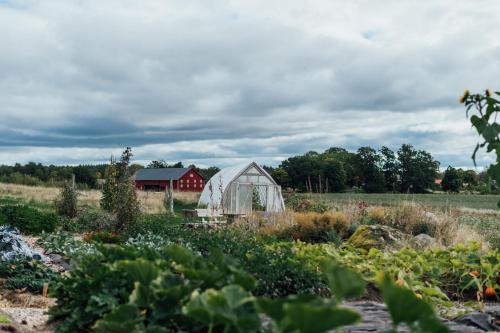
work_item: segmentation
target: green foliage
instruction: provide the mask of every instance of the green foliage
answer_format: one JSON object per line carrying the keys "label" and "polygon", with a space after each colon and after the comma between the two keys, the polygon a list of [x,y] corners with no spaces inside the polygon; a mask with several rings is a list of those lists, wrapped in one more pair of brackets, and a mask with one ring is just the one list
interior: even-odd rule
{"label": "green foliage", "polygon": [[[488,174],[500,185],[500,124],[496,121],[498,113],[500,113],[500,100],[494,97],[492,93],[487,89],[484,94],[470,94],[468,89],[461,98],[461,102],[465,104],[467,111],[467,117],[472,109],[476,113],[471,116],[470,120],[472,124],[484,141],[477,144],[472,157],[475,163],[476,154],[479,149],[486,147],[487,153],[495,152],[497,161],[488,168]],[[500,96],[500,92],[495,92],[495,95]],[[498,203],[498,207],[500,207],[500,200]]]}
{"label": "green foliage", "polygon": [[321,268],[327,279],[331,291],[336,299],[339,301],[343,299],[347,299],[361,296],[365,289],[366,283],[363,279],[360,274],[341,265],[334,261],[329,260],[322,263]]}
{"label": "green foliage", "polygon": [[87,243],[81,240],[76,240],[71,233],[60,231],[52,233],[42,233],[40,237],[37,241],[37,244],[43,248],[46,253],[56,253],[64,256],[70,258],[77,258],[82,255],[93,253],[96,251],[95,246]]}
{"label": "green foliage", "polygon": [[119,162],[115,162],[112,158],[106,173],[106,179],[103,190],[103,194],[101,200],[101,208],[116,215],[117,222],[116,227],[116,231],[125,231],[135,225],[140,215],[140,209],[134,182],[130,168],[130,161],[133,155],[129,146],[122,154]]}
{"label": "green foliage", "polygon": [[[54,289],[53,295],[57,297],[57,305],[49,311],[52,320],[58,320],[57,332],[93,331],[100,332],[169,332],[173,331],[210,332],[325,332],[356,323],[361,318],[355,311],[339,307],[337,303],[347,297],[356,297],[363,294],[365,283],[360,275],[336,263],[323,262],[322,267],[337,300],[332,300],[309,294],[270,298],[258,296],[251,292],[255,286],[255,280],[241,269],[234,260],[215,250],[202,257],[178,245],[171,245],[154,251],[146,248],[108,246],[99,248],[99,252],[89,256],[81,256],[79,265],[61,280]],[[431,307],[423,301],[417,300],[409,289],[395,288],[390,283],[380,282],[380,286],[396,326],[401,322],[408,323],[411,328],[421,328],[431,333],[444,327],[437,319]],[[410,314],[403,313],[394,307],[410,308]],[[271,321],[265,325],[261,318],[265,314]]]}
{"label": "green foliage", "polygon": [[84,239],[87,242],[103,243],[108,244],[117,244],[122,243],[122,237],[118,234],[114,232],[106,231],[95,231],[97,232],[92,232],[85,234]]}
{"label": "green foliage", "polygon": [[415,150],[412,145],[404,144],[397,152],[399,164],[401,181],[401,192],[422,193],[433,187],[434,182],[436,178],[439,165],[439,162],[434,160],[430,153],[422,150]]}
{"label": "green foliage", "polygon": [[299,156],[291,157],[284,161],[275,169],[267,167],[267,169],[279,184],[286,188],[292,188],[304,192],[336,192],[344,190],[348,186],[357,189],[361,188],[367,193],[379,193],[387,191],[396,192],[403,192],[422,193],[433,187],[439,164],[428,152],[421,150],[416,150],[410,145],[406,144],[401,147],[396,154],[385,146],[379,152],[369,147],[361,147],[355,154],[341,148],[331,148],[322,153],[311,151]]}
{"label": "green foliage", "polygon": [[39,293],[42,289],[44,283],[54,283],[57,279],[58,275],[42,263],[35,260],[24,258],[17,258],[17,259],[0,262],[0,278],[7,280],[3,283],[3,287],[9,289],[26,289],[32,292]]}
{"label": "green foliage", "polygon": [[95,188],[97,184],[97,180],[104,171],[107,165],[87,165],[69,166],[43,165],[39,163],[31,162],[24,165],[17,163],[12,166],[4,165],[0,165],[0,182],[10,183],[34,186],[63,186],[65,181],[70,178],[74,173],[76,182],[80,188]]}
{"label": "green foliage", "polygon": [[312,212],[323,213],[329,210],[329,206],[323,201],[310,199],[303,196],[292,191],[293,192],[284,192],[284,199],[286,207],[296,212]]}
{"label": "green foliage", "polygon": [[48,213],[40,211],[27,205],[15,205],[7,204],[9,205],[0,206],[0,222],[16,227],[23,233],[30,234],[38,234],[43,231],[48,232],[54,231],[58,223],[58,218],[56,214],[48,212]]}
{"label": "green foliage", "polygon": [[365,280],[371,283],[376,283],[376,276],[379,271],[385,272],[404,281],[406,286],[415,292],[421,293],[426,300],[441,304],[446,305],[449,299],[462,300],[467,299],[476,300],[477,286],[472,281],[471,272],[478,272],[478,280],[483,281],[490,281],[492,289],[499,290],[500,269],[495,271],[495,267],[500,267],[500,254],[497,249],[483,254],[478,245],[473,243],[467,246],[458,245],[448,249],[441,249],[415,250],[407,248],[395,251],[381,251],[373,248],[368,251],[347,247],[339,248],[329,244],[314,244],[296,243],[294,249],[295,257],[310,267],[320,267],[324,260],[334,260],[342,265],[359,272]]}
{"label": "green foliage", "polygon": [[430,305],[416,296],[414,292],[404,287],[396,286],[388,274],[381,273],[377,278],[377,287],[381,290],[384,302],[385,302],[393,320],[394,330],[397,331],[397,326],[402,323],[407,324],[411,332],[420,333],[443,333],[451,331],[445,325],[441,323],[439,319]]}
{"label": "green foliage", "polygon": [[[191,316],[200,318],[194,314],[196,294],[212,289],[218,290],[227,285],[236,284],[248,291],[254,286],[254,280],[247,274],[237,268],[232,260],[215,251],[206,260],[181,247],[173,245],[157,251],[132,247],[118,247],[114,246],[100,247],[100,253],[81,257],[80,265],[61,281],[54,291],[54,295],[58,298],[58,306],[49,310],[53,319],[62,319],[57,332],[68,332],[88,330],[98,320],[95,327],[98,331],[115,330],[133,327],[139,331],[147,323],[149,327],[160,326],[166,328],[189,331],[203,326],[203,321],[194,321],[187,318]],[[231,289],[221,293],[228,297],[236,297]],[[126,313],[127,321],[121,320]],[[187,306],[184,314],[181,308]],[[237,307],[233,306],[233,310],[238,312]]]}
{"label": "green foliage", "polygon": [[347,325],[355,323],[360,319],[360,315],[351,310],[337,307],[335,301],[328,299],[323,299],[316,296],[308,295],[299,296],[294,295],[281,299],[260,298],[257,302],[259,309],[273,320],[272,331],[275,332],[325,332]]}
{"label": "green foliage", "polygon": [[61,190],[59,197],[54,202],[56,210],[59,215],[64,216],[71,218],[76,217],[78,212],[77,207],[77,192],[75,188],[68,182],[66,182]]}
{"label": "green foliage", "polygon": [[381,156],[377,152],[377,151],[369,147],[360,147],[353,161],[363,189],[369,193],[376,193],[385,192],[385,187],[386,187],[384,174],[380,165],[381,163]]}
{"label": "green foliage", "polygon": [[109,213],[105,211],[93,208],[88,208],[82,210],[79,215],[77,222],[78,231],[111,231],[116,229],[117,223],[116,217]]}
{"label": "green foliage", "polygon": [[100,205],[102,209],[109,212],[113,212],[116,210],[117,198],[118,171],[116,163],[112,157],[109,165],[106,169],[105,176],[105,181],[103,187],[102,196],[100,201]]}

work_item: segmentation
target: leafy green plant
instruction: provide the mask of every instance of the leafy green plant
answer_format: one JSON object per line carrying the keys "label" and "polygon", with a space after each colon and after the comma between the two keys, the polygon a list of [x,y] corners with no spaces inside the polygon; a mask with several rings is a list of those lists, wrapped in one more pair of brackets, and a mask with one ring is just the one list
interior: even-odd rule
{"label": "leafy green plant", "polygon": [[[491,178],[500,184],[500,124],[496,122],[498,113],[500,113],[500,100],[496,99],[491,91],[487,90],[482,94],[471,94],[467,89],[459,101],[465,105],[467,112],[467,117],[473,109],[475,113],[469,118],[472,124],[484,141],[477,144],[474,150],[472,157],[475,163],[476,154],[479,149],[486,147],[487,153],[496,152],[496,163],[491,165],[487,171]],[[500,92],[497,91],[493,94],[500,96]],[[500,200],[498,203],[498,207],[500,207]]]}
{"label": "leafy green plant", "polygon": [[[361,318],[355,311],[339,307],[339,302],[347,298],[358,297],[363,294],[366,284],[361,275],[336,262],[327,261],[322,263],[322,268],[335,299],[324,298],[309,294],[272,298],[257,296],[253,293],[256,283],[253,277],[239,268],[236,261],[224,255],[218,250],[212,250],[205,258],[180,246],[172,245],[156,250],[126,246],[100,246],[97,254],[80,257],[80,264],[59,282],[53,292],[57,299],[57,305],[50,309],[51,320],[59,320],[56,332],[92,331],[101,332],[162,332],[181,331],[204,332],[324,332],[357,322]],[[413,292],[381,284],[380,287],[388,304],[396,326],[402,321],[413,327],[421,327],[433,332],[442,327],[441,322],[430,320],[437,318],[431,308],[423,301],[415,299]],[[416,317],[404,317],[392,309],[395,303],[407,306],[406,301],[424,311]],[[264,314],[271,320],[267,323],[260,318]]]}
{"label": "leafy green plant", "polygon": [[445,325],[441,323],[439,319],[430,305],[416,296],[414,292],[404,287],[397,286],[388,274],[380,273],[377,278],[377,287],[381,290],[383,299],[393,320],[393,331],[396,332],[399,324],[404,323],[409,327],[411,332],[418,333],[445,333],[450,331]]}
{"label": "leafy green plant", "polygon": [[24,258],[18,258],[16,259],[0,262],[0,278],[7,279],[2,286],[8,289],[26,289],[32,292],[38,293],[42,291],[43,284],[48,283],[53,284],[57,279],[58,275],[41,262],[35,260]]}
{"label": "leafy green plant", "polygon": [[23,233],[30,234],[38,234],[44,231],[49,232],[54,231],[58,223],[58,218],[56,214],[43,212],[40,211],[27,205],[5,205],[0,207],[0,219],[4,224],[8,224],[17,228]]}
{"label": "leafy green plant", "polygon": [[58,231],[53,233],[42,233],[39,239],[37,240],[37,244],[43,248],[46,253],[54,253],[62,255],[69,258],[76,258],[82,255],[93,253],[96,251],[95,246],[81,240],[76,240],[73,234],[66,232],[62,231]]}

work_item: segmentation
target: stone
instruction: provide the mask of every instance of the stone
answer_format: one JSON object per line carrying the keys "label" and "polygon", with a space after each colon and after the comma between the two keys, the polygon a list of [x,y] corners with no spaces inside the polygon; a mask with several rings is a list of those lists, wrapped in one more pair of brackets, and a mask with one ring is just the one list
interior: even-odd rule
{"label": "stone", "polygon": [[[347,333],[362,333],[375,332],[390,331],[392,328],[392,321],[390,315],[387,310],[385,305],[377,302],[357,301],[359,302],[345,302],[342,305],[352,309],[359,313],[362,317],[362,321],[353,325],[342,327],[342,332]],[[441,319],[444,324],[447,325],[451,332],[458,333],[479,333],[487,331],[474,325],[443,319]],[[398,332],[410,332],[409,328],[405,325],[400,325],[398,328]]]}
{"label": "stone", "polygon": [[480,329],[487,331],[492,331],[496,332],[500,331],[500,305],[494,305],[492,306],[486,306],[484,311],[475,311],[461,316],[455,319],[455,322],[463,324]]}
{"label": "stone", "polygon": [[409,237],[397,229],[384,225],[361,225],[356,230],[353,235],[346,241],[353,246],[366,249],[375,248],[381,249],[387,247],[399,248],[403,245],[403,241]]}
{"label": "stone", "polygon": [[54,253],[52,253],[48,255],[48,256],[52,263],[56,264],[60,264],[63,260],[63,257],[61,255]]}
{"label": "stone", "polygon": [[426,234],[422,233],[418,235],[417,235],[410,240],[410,243],[414,248],[419,249],[423,249],[435,246],[437,245],[437,243],[436,239]]}

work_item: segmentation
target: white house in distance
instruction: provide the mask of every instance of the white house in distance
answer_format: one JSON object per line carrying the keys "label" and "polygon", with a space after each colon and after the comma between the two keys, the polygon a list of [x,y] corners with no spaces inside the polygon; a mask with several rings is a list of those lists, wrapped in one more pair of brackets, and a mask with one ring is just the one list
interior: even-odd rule
{"label": "white house in distance", "polygon": [[265,170],[254,162],[251,163],[225,168],[220,171],[216,174],[207,182],[199,200],[199,207],[206,207],[210,215],[230,214],[241,215],[248,214],[255,210],[254,205],[259,204],[259,210],[267,212],[283,212],[285,208],[280,186],[274,180]]}

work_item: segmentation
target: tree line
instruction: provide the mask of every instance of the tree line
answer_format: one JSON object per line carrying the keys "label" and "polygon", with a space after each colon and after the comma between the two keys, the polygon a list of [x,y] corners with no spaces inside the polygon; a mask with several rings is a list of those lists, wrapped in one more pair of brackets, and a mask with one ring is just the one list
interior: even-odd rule
{"label": "tree line", "polygon": [[[408,144],[403,144],[396,152],[386,147],[376,150],[370,147],[361,147],[355,153],[335,146],[320,153],[313,151],[286,159],[277,167],[264,167],[283,188],[289,188],[302,192],[312,192],[319,193],[358,190],[370,193],[390,192],[409,193],[422,193],[436,188],[451,192],[457,192],[465,190],[487,193],[498,191],[495,183],[490,181],[486,173],[477,173],[473,170],[465,170],[449,167],[443,174],[439,172],[440,163],[434,159],[430,153],[424,150],[419,150]],[[30,185],[62,186],[74,173],[76,181],[80,188],[102,188],[109,164],[68,166],[43,165],[39,163],[30,162],[24,165],[16,164],[14,166],[0,165],[0,182]],[[181,168],[185,165],[181,162],[170,164],[163,160],[152,160],[145,168]],[[207,180],[219,171],[219,167],[200,168],[193,164],[188,166],[195,169]],[[145,166],[131,163],[129,167],[132,174]],[[442,179],[441,185],[435,180]]]}
{"label": "tree line", "polygon": [[[70,180],[73,174],[75,175],[75,180],[80,188],[101,188],[105,178],[109,166],[115,162],[111,161],[110,164],[84,165],[70,166],[44,165],[40,163],[30,162],[24,165],[17,163],[14,165],[0,165],[0,182],[36,186],[63,186],[66,181]],[[174,164],[169,164],[162,160],[156,160],[149,163],[146,168],[184,168],[183,162],[178,162]],[[194,165],[189,165],[188,167],[195,168],[205,179],[209,179],[220,170],[216,167],[201,168]],[[138,170],[144,168],[144,165],[131,163],[129,167],[131,175]]]}
{"label": "tree line", "polygon": [[[403,144],[396,152],[386,147],[376,150],[370,147],[361,147],[355,152],[350,152],[345,149],[337,147],[330,148],[321,153],[311,151],[301,155],[288,158],[277,167],[265,167],[271,175],[282,187],[294,189],[303,192],[313,192],[317,193],[332,192],[339,192],[347,190],[359,190],[370,193],[394,192],[401,193],[423,193],[440,188],[439,181],[443,176],[439,171],[440,163],[434,159],[430,153],[424,150],[419,150],[408,144]],[[464,176],[460,182],[459,190],[463,188],[463,184],[478,185],[481,177],[472,170],[463,171]],[[452,189],[442,186],[445,191],[455,191],[456,187]],[[447,178],[443,179],[444,184],[448,184]]]}

